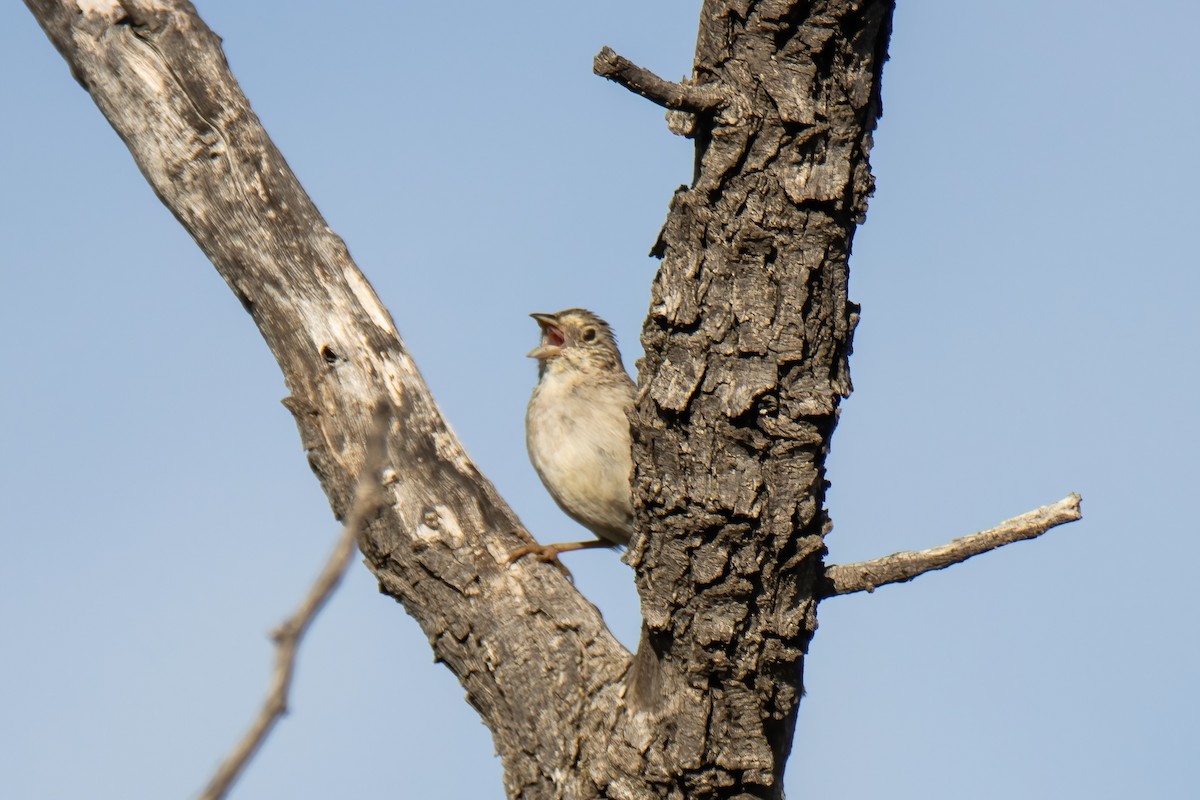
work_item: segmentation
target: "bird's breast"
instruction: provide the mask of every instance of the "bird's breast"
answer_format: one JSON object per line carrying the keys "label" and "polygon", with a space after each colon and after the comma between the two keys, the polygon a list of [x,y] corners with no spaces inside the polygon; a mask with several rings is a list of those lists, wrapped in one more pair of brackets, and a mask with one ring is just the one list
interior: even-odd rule
{"label": "bird's breast", "polygon": [[619,543],[627,543],[632,531],[632,506],[630,492],[632,465],[628,410],[632,401],[631,386],[590,384],[576,376],[546,373],[535,389],[526,414],[527,443],[531,460],[543,483],[564,512],[598,536]]}

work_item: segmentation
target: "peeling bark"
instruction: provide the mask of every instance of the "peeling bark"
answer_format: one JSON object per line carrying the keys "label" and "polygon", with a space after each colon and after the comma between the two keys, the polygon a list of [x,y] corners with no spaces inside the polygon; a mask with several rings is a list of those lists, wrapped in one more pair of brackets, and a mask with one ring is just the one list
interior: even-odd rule
{"label": "peeling bark", "polygon": [[825,458],[841,400],[851,392],[848,362],[857,309],[847,298],[847,264],[855,225],[862,219],[873,184],[868,162],[872,131],[880,111],[880,77],[893,7],[889,2],[735,2],[708,0],[702,12],[693,83],[729,100],[713,114],[697,113],[681,127],[697,139],[697,173],[692,186],[678,189],[654,254],[663,257],[642,337],[647,356],[639,365],[640,398],[635,425],[635,493],[642,536],[626,556],[636,571],[648,633],[638,657],[638,676],[659,689],[646,695],[647,712],[657,723],[643,759],[678,765],[656,788],[665,797],[778,797],[802,691],[803,658],[816,627],[817,588],[824,574]]}
{"label": "peeling bark", "polygon": [[560,791],[551,775],[573,773],[577,757],[576,734],[595,694],[617,683],[629,665],[629,654],[609,632],[596,609],[550,566],[533,562],[510,567],[503,562],[508,552],[533,540],[469,458],[442,418],[391,319],[337,235],[331,231],[260,124],[228,68],[218,41],[188,2],[31,0],[27,4],[127,146],[153,190],[194,238],[251,315],[280,365],[291,396],[284,402],[295,417],[310,463],[340,519],[348,509],[377,403],[394,409],[386,460],[399,479],[387,486],[387,508],[363,535],[362,549],[384,592],[398,599],[420,624],[437,656],[458,676],[495,738],[510,796],[553,797]]}
{"label": "peeling bark", "polygon": [[494,734],[510,798],[779,798],[800,695],[803,658],[814,630],[825,547],[824,462],[840,399],[851,391],[847,360],[857,311],[846,297],[847,258],[872,185],[868,162],[893,3],[709,0],[703,7],[693,78],[673,86],[611,54],[596,61],[646,96],[672,108],[671,128],[696,138],[697,165],[694,185],[677,190],[655,252],[663,258],[645,328],[635,432],[635,494],[642,534],[630,551],[647,625],[633,681],[626,680],[631,661],[592,607],[552,567],[531,561],[508,567],[503,559],[529,537],[445,425],[389,315],[270,141],[228,69],[216,37],[183,0],[26,0],[46,31],[123,140],[154,190],[204,250],[254,319],[284,372],[301,438],[336,514],[346,512],[376,403],[394,409],[386,460],[399,478],[388,485],[387,508],[364,535],[363,551],[383,590],[405,604]]}

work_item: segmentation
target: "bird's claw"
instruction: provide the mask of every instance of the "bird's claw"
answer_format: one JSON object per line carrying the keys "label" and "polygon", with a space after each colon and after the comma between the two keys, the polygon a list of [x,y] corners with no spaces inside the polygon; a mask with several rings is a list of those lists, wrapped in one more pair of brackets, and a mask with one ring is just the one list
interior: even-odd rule
{"label": "bird's claw", "polygon": [[553,545],[544,545],[534,544],[520,547],[509,554],[506,560],[506,564],[511,564],[528,555],[534,555],[540,562],[552,564],[557,569],[573,584],[574,580],[571,572],[559,559],[560,548]]}

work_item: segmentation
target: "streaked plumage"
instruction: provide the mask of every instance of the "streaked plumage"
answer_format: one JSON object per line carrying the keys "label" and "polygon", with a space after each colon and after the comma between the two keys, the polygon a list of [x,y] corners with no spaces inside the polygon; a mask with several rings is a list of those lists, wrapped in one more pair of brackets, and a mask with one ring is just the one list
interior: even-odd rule
{"label": "streaked plumage", "polygon": [[591,311],[570,309],[553,314],[531,314],[542,328],[542,342],[528,355],[539,360],[539,378],[526,413],[526,438],[530,459],[547,490],[565,513],[602,540],[524,549],[551,559],[563,550],[628,543],[634,530],[630,484],[632,468],[629,414],[634,402],[635,387],[624,368],[611,328]]}

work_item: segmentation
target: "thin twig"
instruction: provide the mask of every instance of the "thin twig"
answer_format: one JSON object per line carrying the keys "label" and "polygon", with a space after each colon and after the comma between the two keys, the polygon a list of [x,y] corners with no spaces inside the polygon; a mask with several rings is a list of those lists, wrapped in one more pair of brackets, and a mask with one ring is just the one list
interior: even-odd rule
{"label": "thin twig", "polygon": [[201,795],[199,800],[222,800],[244,769],[257,752],[276,723],[286,713],[289,692],[300,642],[316,616],[338,586],[356,549],[358,538],[366,524],[383,502],[379,476],[386,448],[385,441],[389,416],[383,409],[376,409],[374,429],[367,437],[364,461],[356,486],[352,505],[345,519],[343,530],[325,566],[295,612],[272,635],[276,648],[275,665],[269,690],[260,712],[242,739],[222,763]]}
{"label": "thin twig", "polygon": [[1041,507],[1004,522],[991,529],[955,539],[947,544],[927,550],[901,552],[872,561],[827,567],[820,597],[827,597],[865,591],[870,592],[879,586],[908,581],[926,572],[942,569],[988,551],[1018,541],[1036,538],[1052,528],[1082,518],[1080,495],[1073,493],[1056,503]]}
{"label": "thin twig", "polygon": [[728,102],[727,94],[714,84],[703,85],[671,82],[661,78],[651,71],[635,64],[606,46],[594,57],[593,73],[615,82],[665,108],[693,112],[704,112],[716,110]]}

